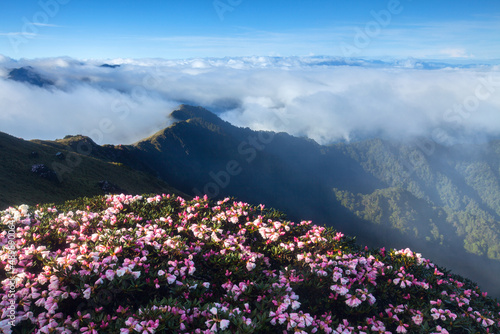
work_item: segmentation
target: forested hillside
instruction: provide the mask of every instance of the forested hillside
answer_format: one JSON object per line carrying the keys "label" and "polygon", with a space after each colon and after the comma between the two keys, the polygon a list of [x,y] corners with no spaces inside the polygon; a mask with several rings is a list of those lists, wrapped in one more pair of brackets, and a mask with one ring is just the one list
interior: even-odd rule
{"label": "forested hillside", "polygon": [[[449,147],[436,146],[426,154],[416,145],[390,143],[379,140],[373,140],[349,145],[340,145],[336,147],[355,159],[365,170],[386,184],[386,188],[367,193],[355,193],[345,189],[334,189],[334,193],[342,205],[359,217],[377,224],[388,224],[402,233],[440,242],[442,244],[455,244],[457,239],[462,240],[464,248],[471,253],[487,257],[491,259],[500,260],[500,197],[499,168],[500,158],[498,141],[476,146],[460,145]],[[416,164],[411,156],[420,158]]]}

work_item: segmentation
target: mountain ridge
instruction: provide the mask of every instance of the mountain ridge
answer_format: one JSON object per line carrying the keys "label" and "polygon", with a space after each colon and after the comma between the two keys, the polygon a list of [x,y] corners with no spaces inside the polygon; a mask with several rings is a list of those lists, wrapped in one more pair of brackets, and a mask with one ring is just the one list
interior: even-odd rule
{"label": "mountain ridge", "polygon": [[[166,192],[183,193],[152,176],[119,163],[99,158],[96,147],[103,148],[93,142],[90,138],[83,136],[70,136],[65,139],[53,141],[32,140],[28,141],[0,132],[0,155],[2,159],[0,166],[0,209],[15,205],[26,204],[32,205],[43,202],[62,203],[71,198],[93,196],[106,193],[101,183],[115,188],[128,193],[143,192]],[[95,146],[78,145],[78,143],[88,143],[92,142]],[[45,174],[38,173],[44,169]]]}
{"label": "mountain ridge", "polygon": [[[212,197],[234,196],[244,201],[264,203],[286,213],[294,220],[310,219],[320,224],[334,227],[359,238],[360,242],[371,246],[410,247],[419,251],[425,250],[459,273],[463,273],[460,269],[473,272],[472,278],[490,286],[495,285],[495,280],[488,276],[482,267],[489,266],[492,272],[500,273],[499,204],[494,198],[499,194],[498,183],[492,182],[493,186],[486,186],[497,178],[499,169],[496,159],[500,153],[500,142],[492,142],[475,151],[473,158],[461,147],[446,147],[435,144],[432,154],[423,154],[419,146],[378,139],[322,146],[313,141],[278,133],[235,127],[204,108],[183,105],[169,115],[177,122],[132,145],[94,145],[88,137],[72,136],[46,144],[78,152],[78,147],[89,148],[89,157],[112,164],[120,164],[145,175],[160,179],[181,192],[194,196],[206,193]],[[412,157],[419,153],[421,159],[417,165]],[[484,187],[489,193],[481,192]],[[467,263],[459,264],[465,258]]]}
{"label": "mountain ridge", "polygon": [[54,82],[52,80],[45,78],[36,71],[33,67],[29,66],[24,67],[11,69],[8,74],[8,79],[20,82],[27,83],[39,87],[49,87],[54,85]]}

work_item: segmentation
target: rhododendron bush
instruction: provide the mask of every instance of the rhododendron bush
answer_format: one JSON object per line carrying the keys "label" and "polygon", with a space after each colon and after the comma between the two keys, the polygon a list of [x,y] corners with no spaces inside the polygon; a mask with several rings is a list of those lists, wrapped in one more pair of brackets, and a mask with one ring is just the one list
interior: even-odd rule
{"label": "rhododendron bush", "polygon": [[0,326],[4,333],[341,333],[500,333],[500,306],[468,280],[455,276],[408,249],[399,251],[362,248],[341,233],[304,221],[297,223],[286,221],[279,212],[227,199],[214,203],[206,198],[196,198],[190,201],[167,195],[148,196],[111,195],[71,201],[60,207],[44,205],[14,208],[1,212],[1,296],[2,310]]}

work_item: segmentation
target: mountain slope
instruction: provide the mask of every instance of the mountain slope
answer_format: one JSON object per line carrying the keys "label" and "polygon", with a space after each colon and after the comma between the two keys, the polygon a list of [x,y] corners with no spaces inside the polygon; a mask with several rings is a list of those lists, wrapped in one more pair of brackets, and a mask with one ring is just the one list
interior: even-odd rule
{"label": "mountain slope", "polygon": [[[98,170],[112,167],[120,170],[109,174],[109,181],[131,192],[124,183],[138,180],[135,173],[149,176],[158,185],[156,177],[182,192],[191,195],[207,194],[215,198],[234,196],[243,201],[264,203],[284,212],[293,220],[312,219],[318,224],[334,227],[358,238],[361,243],[375,247],[412,248],[437,262],[477,281],[486,289],[500,297],[497,278],[500,273],[500,248],[499,185],[500,143],[494,142],[474,147],[461,146],[445,147],[421,139],[411,143],[398,143],[375,139],[356,143],[322,146],[311,140],[291,136],[287,134],[252,130],[233,126],[203,108],[184,105],[170,115],[178,122],[133,145],[99,146],[84,137],[74,136],[58,141],[32,141],[30,145],[39,144],[52,150],[48,156],[53,159],[57,151],[84,153],[86,159],[93,159],[85,173],[65,173],[65,176],[77,175],[82,177],[76,187],[95,185],[99,181],[95,176],[92,182],[83,181],[84,175],[90,175],[98,162]],[[20,179],[33,176],[26,171],[31,165],[24,162],[24,174],[15,174]],[[38,180],[37,189],[42,189],[48,180]],[[25,149],[25,157],[33,149]],[[131,174],[123,174],[126,166]]]}
{"label": "mountain slope", "polygon": [[[463,145],[449,148],[436,146],[433,150],[424,155],[418,147],[403,144],[385,143],[378,140],[342,146],[348,154],[356,159],[365,170],[386,183],[386,187],[393,187],[406,191],[414,197],[409,203],[412,208],[405,209],[407,213],[418,208],[418,203],[423,201],[431,207],[424,211],[440,210],[441,219],[433,219],[437,229],[445,230],[444,236],[448,238],[454,235],[462,237],[465,249],[479,255],[485,255],[492,259],[500,260],[499,244],[500,228],[500,206],[499,165],[498,141],[474,147]],[[419,156],[418,163],[410,164],[411,156]],[[368,193],[356,195],[367,197]],[[431,222],[432,218],[426,218],[426,222]],[[354,196],[354,193],[344,195]]]}
{"label": "mountain slope", "polygon": [[[494,143],[487,147],[474,148],[474,158],[460,147],[450,148],[435,145],[432,154],[425,155],[414,145],[375,140],[325,147],[305,139],[293,137],[283,133],[273,133],[237,128],[199,107],[183,106],[172,114],[179,122],[130,147],[126,147],[121,162],[140,161],[135,167],[151,171],[188,194],[219,196],[234,195],[249,201],[262,201],[285,211],[297,220],[307,216],[327,225],[331,217],[343,216],[350,220],[357,218],[376,224],[374,216],[345,205],[342,197],[356,198],[357,205],[380,196],[391,202],[392,206],[375,205],[384,217],[392,219],[392,226],[387,225],[391,237],[407,239],[411,230],[411,238],[432,239],[442,245],[456,244],[457,237],[463,236],[471,251],[479,255],[488,255],[493,259],[500,259],[500,254],[496,250],[496,237],[500,232],[497,227],[500,193],[498,169],[499,154]],[[482,232],[487,242],[479,252],[471,239],[474,233],[465,235],[466,224],[478,226],[487,224],[491,229]],[[346,222],[346,228],[355,235],[357,228],[349,229],[350,223]],[[404,202],[398,199],[404,191]],[[464,214],[470,221],[464,221]]]}
{"label": "mountain slope", "polygon": [[50,202],[61,203],[71,198],[99,195],[108,192],[147,192],[180,192],[169,186],[165,182],[143,172],[137,171],[126,166],[94,158],[89,156],[90,151],[97,151],[97,145],[87,137],[73,136],[57,141],[26,141],[0,132],[0,155],[2,159],[0,166],[0,208],[5,208],[12,205],[27,204],[34,204],[42,202]]}
{"label": "mountain slope", "polygon": [[[426,252],[463,274],[472,273],[473,277],[495,291],[496,280],[482,270],[485,266],[500,274],[500,263],[492,260],[498,258],[498,210],[496,198],[500,198],[500,192],[497,186],[499,157],[496,143],[474,148],[433,146],[432,154],[422,154],[423,149],[414,144],[373,140],[350,144],[339,144],[326,147],[306,139],[293,137],[287,134],[258,131],[236,127],[197,107],[183,106],[171,115],[180,121],[146,139],[124,149],[125,154],[120,162],[135,161],[135,167],[148,170],[186,193],[193,195],[207,194],[214,197],[235,196],[249,202],[263,202],[287,213],[292,220],[312,219],[318,223],[334,227],[356,236],[361,242],[372,246],[411,247]],[[343,201],[343,196],[354,198],[354,210]],[[379,218],[369,212],[369,206],[380,214]],[[485,174],[482,169],[491,171]]]}

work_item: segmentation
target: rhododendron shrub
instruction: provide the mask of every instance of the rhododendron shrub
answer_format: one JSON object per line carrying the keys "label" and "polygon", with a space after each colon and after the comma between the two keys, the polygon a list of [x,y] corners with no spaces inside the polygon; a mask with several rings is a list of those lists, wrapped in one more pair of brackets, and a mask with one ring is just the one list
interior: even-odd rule
{"label": "rhododendron shrub", "polygon": [[408,249],[399,251],[362,248],[342,233],[304,221],[297,223],[286,221],[279,212],[227,199],[213,203],[205,197],[188,201],[178,197],[166,195],[144,196],[111,195],[71,201],[60,207],[41,205],[30,208],[23,206],[1,212],[1,233],[0,274],[2,282],[0,328],[3,333],[350,333],[500,333],[500,306],[471,282],[450,273]]}

